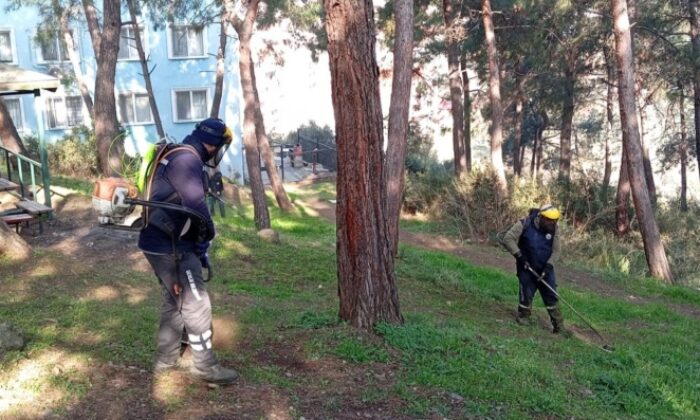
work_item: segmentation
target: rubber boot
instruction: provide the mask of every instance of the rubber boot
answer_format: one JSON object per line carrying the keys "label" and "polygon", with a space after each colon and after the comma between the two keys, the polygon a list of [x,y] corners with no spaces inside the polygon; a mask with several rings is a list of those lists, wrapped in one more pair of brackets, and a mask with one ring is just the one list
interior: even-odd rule
{"label": "rubber boot", "polygon": [[190,373],[196,378],[209,383],[223,385],[232,383],[238,379],[239,375],[235,370],[222,367],[221,365],[217,364],[206,368],[198,368],[194,366],[190,369]]}
{"label": "rubber boot", "polygon": [[563,316],[559,307],[555,306],[552,308],[547,310],[549,314],[553,328],[552,332],[555,334],[561,333],[564,329],[564,321]]}
{"label": "rubber boot", "polygon": [[521,306],[518,306],[518,311],[516,319],[516,322],[521,325],[530,325],[531,321],[530,323],[531,309],[529,308],[525,308]]}

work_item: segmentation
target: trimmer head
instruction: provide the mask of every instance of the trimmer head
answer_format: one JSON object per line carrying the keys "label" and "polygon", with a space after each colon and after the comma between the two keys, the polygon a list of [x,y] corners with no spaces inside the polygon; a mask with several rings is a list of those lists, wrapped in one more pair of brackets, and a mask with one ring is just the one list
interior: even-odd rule
{"label": "trimmer head", "polygon": [[609,344],[606,344],[601,347],[604,351],[606,351],[611,353],[615,350],[613,346]]}

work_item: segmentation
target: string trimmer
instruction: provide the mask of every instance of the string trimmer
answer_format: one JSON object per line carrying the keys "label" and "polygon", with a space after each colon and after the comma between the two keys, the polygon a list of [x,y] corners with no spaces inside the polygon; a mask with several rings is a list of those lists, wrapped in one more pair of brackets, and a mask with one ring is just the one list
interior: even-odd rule
{"label": "string trimmer", "polygon": [[569,303],[553,288],[544,280],[545,272],[539,274],[528,265],[526,265],[526,269],[532,273],[537,279],[537,281],[543,284],[552,292],[556,295],[558,299],[569,307],[580,319],[584,321],[589,328],[600,338],[603,343],[601,349],[608,352],[613,352],[614,348],[586,318],[582,315]]}

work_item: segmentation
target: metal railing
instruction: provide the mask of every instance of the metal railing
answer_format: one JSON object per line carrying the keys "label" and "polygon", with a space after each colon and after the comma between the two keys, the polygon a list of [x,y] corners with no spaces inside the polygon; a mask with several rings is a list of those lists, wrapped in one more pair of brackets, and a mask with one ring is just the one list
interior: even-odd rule
{"label": "metal railing", "polygon": [[[4,164],[6,179],[9,181],[18,183],[20,187],[20,195],[22,199],[27,199],[27,185],[29,180],[32,194],[30,199],[37,202],[36,195],[38,191],[37,184],[37,169],[41,177],[41,185],[45,192],[46,206],[51,207],[50,196],[47,192],[50,191],[50,177],[48,169],[43,167],[41,163],[12,151],[0,145],[0,157],[4,158],[5,164]],[[0,169],[0,177],[3,177],[2,169]],[[13,168],[13,160],[17,167]],[[28,172],[29,173],[25,173],[25,166]]]}

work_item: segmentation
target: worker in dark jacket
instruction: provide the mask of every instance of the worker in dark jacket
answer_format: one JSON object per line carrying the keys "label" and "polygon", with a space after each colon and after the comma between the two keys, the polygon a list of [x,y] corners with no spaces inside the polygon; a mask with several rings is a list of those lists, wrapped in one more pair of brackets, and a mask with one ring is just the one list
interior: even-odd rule
{"label": "worker in dark jacket", "polygon": [[144,225],[139,238],[139,247],[144,253],[164,289],[157,343],[154,371],[163,371],[177,366],[180,355],[181,340],[184,332],[192,352],[194,364],[190,371],[194,376],[207,382],[223,384],[232,382],[239,376],[234,370],[221,367],[212,349],[212,316],[210,300],[204,285],[202,267],[209,267],[207,250],[216,233],[205,201],[204,164],[217,166],[232,138],[231,131],[222,120],[210,118],[199,123],[190,135],[184,139],[183,144],[167,149],[156,158],[146,194],[147,200],[168,203],[184,207],[187,212],[159,208],[147,207],[144,216]]}
{"label": "worker in dark jacket", "polygon": [[520,286],[518,311],[516,320],[521,324],[529,324],[532,302],[535,292],[539,290],[550,317],[554,333],[562,332],[564,325],[563,316],[559,307],[557,295],[544,284],[538,281],[538,277],[527,268],[530,268],[539,274],[544,273],[543,281],[556,291],[556,283],[553,262],[558,260],[559,248],[559,241],[557,233],[557,223],[560,216],[559,210],[548,203],[539,209],[531,210],[529,216],[513,224],[503,237],[502,244],[516,259],[516,268]]}

